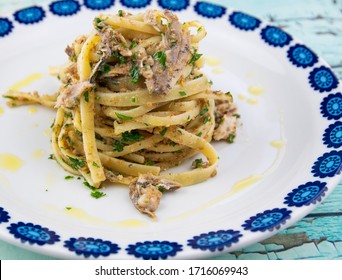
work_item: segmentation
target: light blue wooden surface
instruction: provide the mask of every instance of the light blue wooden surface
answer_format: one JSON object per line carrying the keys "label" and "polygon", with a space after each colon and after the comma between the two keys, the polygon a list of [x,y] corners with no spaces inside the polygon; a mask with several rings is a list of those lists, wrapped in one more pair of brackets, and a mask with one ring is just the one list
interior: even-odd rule
{"label": "light blue wooden surface", "polygon": [[[213,0],[213,2],[252,14],[262,19],[270,21],[306,44],[329,63],[340,80],[342,79],[342,0],[284,0],[280,1],[270,0]],[[240,251],[223,255],[215,259],[300,259],[342,259],[342,181],[325,201],[311,213],[291,227],[264,241],[250,246]],[[0,259],[51,259],[48,257],[27,251],[4,242],[0,240]],[[0,0],[0,17],[17,9],[34,4],[51,2],[51,0]]]}

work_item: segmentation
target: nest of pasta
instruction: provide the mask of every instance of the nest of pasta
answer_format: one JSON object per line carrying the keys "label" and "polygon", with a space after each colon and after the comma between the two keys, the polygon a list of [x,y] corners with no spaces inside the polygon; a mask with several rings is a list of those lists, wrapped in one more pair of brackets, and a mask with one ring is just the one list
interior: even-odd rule
{"label": "nest of pasta", "polygon": [[[79,36],[66,50],[70,60],[58,70],[58,78],[62,84],[58,92],[53,95],[40,96],[36,93],[12,92],[6,93],[10,106],[31,103],[37,103],[58,109],[52,129],[52,146],[54,158],[64,169],[73,174],[83,176],[90,185],[97,189],[104,180],[130,185],[130,197],[136,208],[153,217],[163,192],[202,182],[215,175],[218,163],[218,156],[210,141],[215,140],[223,140],[233,142],[236,132],[236,121],[238,116],[230,93],[210,90],[211,83],[200,70],[203,64],[203,57],[198,51],[198,44],[206,35],[205,27],[196,21],[180,23],[176,15],[168,11],[150,10],[143,13],[134,15],[121,11],[114,15],[100,15],[93,20],[94,30],[88,35]],[[181,164],[187,159],[200,153],[205,157],[195,160],[187,171],[177,173],[166,170]]]}

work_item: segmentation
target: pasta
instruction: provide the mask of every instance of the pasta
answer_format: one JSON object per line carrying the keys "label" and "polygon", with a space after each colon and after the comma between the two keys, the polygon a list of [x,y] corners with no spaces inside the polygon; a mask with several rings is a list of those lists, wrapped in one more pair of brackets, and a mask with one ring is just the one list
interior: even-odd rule
{"label": "pasta", "polygon": [[[93,20],[94,30],[88,35],[79,36],[66,50],[70,61],[58,69],[58,78],[62,84],[58,92],[52,95],[40,95],[36,92],[31,93],[10,91],[3,95],[9,99],[8,106],[37,103],[49,107],[58,109],[52,129],[52,149],[55,160],[68,172],[83,177],[93,188],[99,188],[104,181],[119,183],[129,185],[130,197],[135,207],[140,211],[154,218],[163,192],[175,190],[182,186],[187,186],[202,182],[215,175],[218,164],[218,155],[211,144],[212,140],[223,140],[233,142],[236,132],[236,122],[238,117],[231,93],[210,90],[211,83],[200,70],[203,63],[202,55],[198,53],[199,42],[206,36],[205,26],[195,20],[181,24],[176,15],[168,11],[150,10],[140,14],[133,15],[120,10],[118,14],[112,15],[101,14]],[[201,152],[206,159],[196,159],[188,171],[177,173],[166,171],[179,164]]]}

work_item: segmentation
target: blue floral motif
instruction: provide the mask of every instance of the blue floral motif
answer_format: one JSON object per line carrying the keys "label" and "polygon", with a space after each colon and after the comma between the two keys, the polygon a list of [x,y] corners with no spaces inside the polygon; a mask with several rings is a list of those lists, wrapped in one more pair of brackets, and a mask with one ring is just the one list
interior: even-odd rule
{"label": "blue floral motif", "polygon": [[6,18],[0,18],[0,37],[4,37],[10,33],[11,33],[12,29],[13,29],[13,25],[11,21]]}
{"label": "blue floral motif", "polygon": [[189,6],[190,2],[189,0],[158,0],[158,4],[164,9],[166,9],[174,11],[180,11],[187,8]]}
{"label": "blue floral motif", "polygon": [[34,244],[40,245],[40,246],[48,244],[53,244],[60,241],[60,236],[55,233],[55,232],[43,227],[39,225],[35,225],[31,223],[27,223],[20,222],[16,223],[13,223],[8,227],[7,228],[12,235],[16,238],[21,240],[21,242],[28,242],[33,245]]}
{"label": "blue floral motif", "polygon": [[229,16],[229,20],[232,25],[239,29],[246,31],[250,31],[254,30],[260,26],[261,22],[260,20],[247,14],[240,12],[234,12]]}
{"label": "blue floral motif", "polygon": [[151,0],[120,0],[121,4],[126,7],[131,8],[142,8],[148,6],[151,2]]}
{"label": "blue floral motif", "polygon": [[108,256],[111,254],[116,254],[121,248],[116,244],[109,241],[105,241],[101,239],[99,239],[79,237],[80,238],[69,238],[71,239],[65,241],[64,243],[64,247],[68,248],[70,251],[74,252],[78,255],[82,255],[86,257],[88,257],[92,256],[96,258],[100,256]]}
{"label": "blue floral motif", "polygon": [[342,163],[342,151],[332,151],[327,153],[326,153],[322,156],[317,159],[312,168],[312,173],[313,173],[315,177],[325,178],[326,177],[332,177],[336,175],[341,173]]}
{"label": "blue floral motif", "polygon": [[0,209],[0,224],[3,223],[5,223],[9,221],[10,217],[7,211],[5,211],[1,206]]}
{"label": "blue floral motif", "polygon": [[340,148],[342,145],[342,122],[338,121],[333,124],[332,124],[326,129],[324,134],[323,137],[324,144],[326,144],[328,148]]}
{"label": "blue floral motif", "polygon": [[262,29],[260,34],[262,39],[268,44],[275,47],[283,47],[287,45],[291,42],[292,38],[291,36],[279,28],[278,28],[274,26],[266,26],[266,27]]}
{"label": "blue floral motif", "polygon": [[328,68],[324,66],[320,66],[322,67],[315,68],[310,72],[309,77],[309,82],[313,89],[322,93],[323,92],[328,92],[332,90],[333,89],[337,88],[338,84],[338,80],[332,71]]}
{"label": "blue floral motif", "polygon": [[84,5],[88,8],[92,10],[102,10],[107,9],[112,6],[113,6],[115,1],[113,0],[84,0]]}
{"label": "blue floral motif", "polygon": [[247,220],[246,220],[242,226],[245,230],[249,230],[253,232],[255,232],[259,231],[263,232],[267,230],[272,231],[275,229],[279,229],[281,225],[281,224],[285,224],[286,220],[288,220],[292,211],[285,208],[273,208],[275,209],[265,211],[257,214],[256,215],[251,217]]}
{"label": "blue floral motif", "polygon": [[306,68],[309,67],[313,66],[314,64],[318,62],[318,58],[316,54],[308,48],[306,46],[299,44],[297,44],[291,47],[290,47],[287,53],[287,56],[291,63],[298,67]]}
{"label": "blue floral motif", "polygon": [[217,5],[206,2],[204,2],[200,1],[202,2],[197,2],[194,7],[194,9],[198,14],[208,18],[218,18],[223,16],[226,12],[226,8],[222,6]]}
{"label": "blue floral motif", "polygon": [[207,250],[211,250],[209,251],[213,252],[216,250],[221,251],[226,247],[230,247],[233,243],[237,243],[242,235],[240,231],[228,230],[220,230],[215,232],[203,233],[198,236],[194,236],[193,238],[188,240],[188,245],[194,249]]}
{"label": "blue floral motif", "polygon": [[182,245],[179,244],[175,242],[163,241],[146,241],[142,243],[140,242],[135,243],[137,244],[130,244],[126,250],[129,255],[133,255],[137,258],[141,257],[145,260],[152,260],[165,259],[170,256],[174,256],[178,253],[176,252],[182,251]]}
{"label": "blue floral motif", "polygon": [[49,6],[50,11],[54,14],[60,16],[69,16],[75,14],[80,11],[80,5],[77,1],[71,0],[61,0],[63,1],[58,1],[52,2]]}
{"label": "blue floral motif", "polygon": [[322,115],[328,119],[329,120],[333,120],[331,119],[337,120],[341,118],[342,116],[342,95],[341,93],[337,93],[335,94],[331,94],[324,98],[322,102],[320,107]]}
{"label": "blue floral motif", "polygon": [[37,6],[31,6],[33,7],[26,8],[18,11],[14,13],[14,16],[15,20],[22,24],[32,24],[40,22],[45,16],[45,12],[41,7]]}
{"label": "blue floral motif", "polygon": [[284,203],[288,205],[289,206],[293,206],[298,207],[307,206],[311,204],[315,204],[317,202],[321,201],[322,198],[327,190],[326,183],[324,182],[314,181],[316,182],[308,182],[305,184],[299,186],[295,189],[288,193],[285,199]]}

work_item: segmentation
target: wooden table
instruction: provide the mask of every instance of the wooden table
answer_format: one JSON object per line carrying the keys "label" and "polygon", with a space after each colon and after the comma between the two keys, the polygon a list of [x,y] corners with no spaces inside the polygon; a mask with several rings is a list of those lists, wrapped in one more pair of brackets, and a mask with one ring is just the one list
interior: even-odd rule
{"label": "wooden table", "polygon": [[[340,80],[342,79],[342,0],[285,0],[281,1],[267,0],[250,1],[246,0],[217,0],[213,2],[246,12],[273,23],[303,42],[329,63]],[[214,259],[325,259],[342,259],[342,181],[326,200],[311,213],[291,227],[268,239],[250,246],[240,251],[223,255]],[[49,259],[51,258],[30,252],[4,242],[0,240],[0,259]],[[2,0],[0,4],[0,17],[22,7],[49,2],[51,0]]]}

